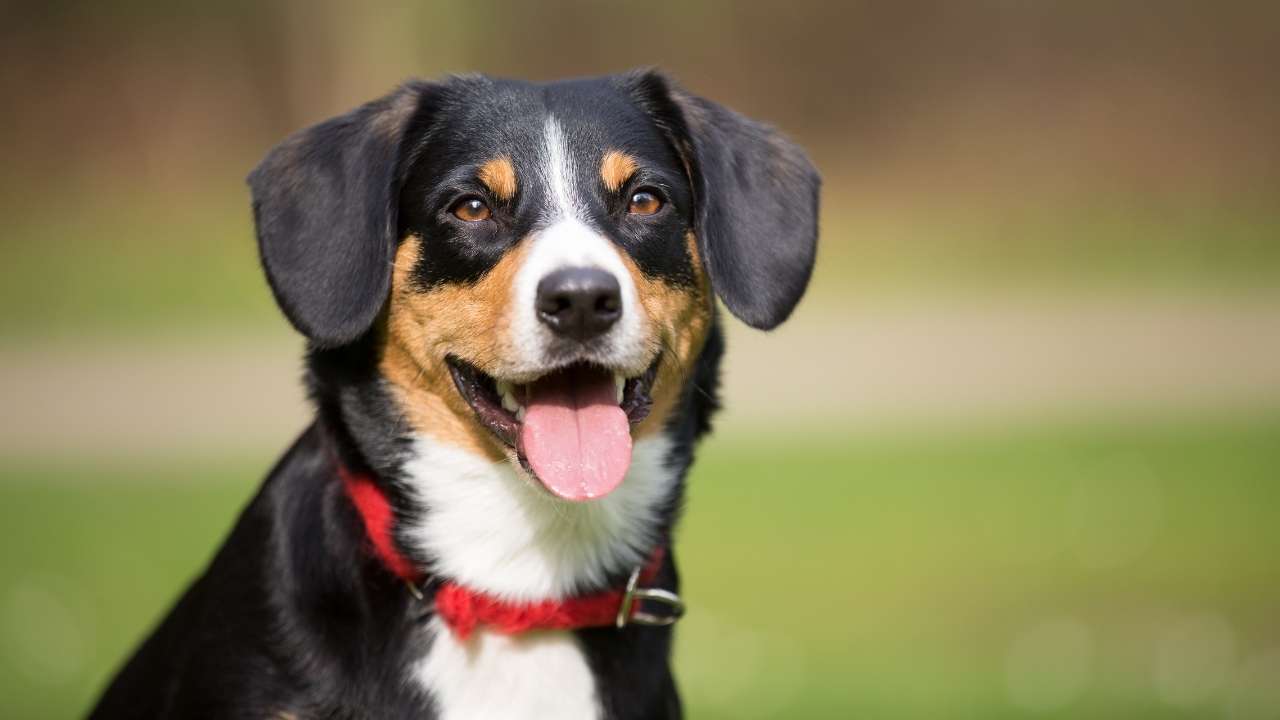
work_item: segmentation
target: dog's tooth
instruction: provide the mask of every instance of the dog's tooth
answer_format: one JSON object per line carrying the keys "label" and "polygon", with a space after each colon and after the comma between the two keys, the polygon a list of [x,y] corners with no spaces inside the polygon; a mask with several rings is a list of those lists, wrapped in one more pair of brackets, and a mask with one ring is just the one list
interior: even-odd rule
{"label": "dog's tooth", "polygon": [[514,413],[518,410],[519,405],[514,396],[514,389],[511,383],[504,381],[497,381],[495,385],[501,401],[502,407],[508,411]]}
{"label": "dog's tooth", "polygon": [[526,411],[523,406],[519,406],[514,412],[517,420],[523,422],[525,415]]}
{"label": "dog's tooth", "polygon": [[616,400],[620,405],[623,400],[626,380],[621,374],[615,374],[614,377],[616,396]]}

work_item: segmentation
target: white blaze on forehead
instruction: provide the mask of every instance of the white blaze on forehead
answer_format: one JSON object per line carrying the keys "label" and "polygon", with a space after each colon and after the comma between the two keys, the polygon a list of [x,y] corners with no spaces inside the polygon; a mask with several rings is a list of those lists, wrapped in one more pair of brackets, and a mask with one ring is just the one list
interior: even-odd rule
{"label": "white blaze on forehead", "polygon": [[521,357],[514,359],[517,372],[539,373],[545,370],[544,348],[554,340],[552,333],[537,318],[536,303],[537,287],[542,279],[555,270],[573,267],[602,269],[612,274],[619,282],[622,304],[620,319],[603,340],[601,350],[593,360],[610,366],[626,368],[636,375],[645,369],[650,353],[644,342],[644,320],[635,285],[617,247],[604,235],[587,224],[585,202],[575,181],[576,169],[563,129],[554,118],[549,118],[545,127],[543,164],[539,178],[545,184],[546,202],[543,214],[545,227],[532,235],[530,248],[513,286],[515,317],[512,325],[513,345]]}
{"label": "white blaze on forehead", "polygon": [[581,214],[576,191],[576,169],[573,157],[568,151],[564,133],[558,121],[553,117],[548,117],[544,131],[544,164],[542,168],[542,178],[546,184],[548,195],[548,206],[545,210],[551,223],[562,218],[578,218]]}

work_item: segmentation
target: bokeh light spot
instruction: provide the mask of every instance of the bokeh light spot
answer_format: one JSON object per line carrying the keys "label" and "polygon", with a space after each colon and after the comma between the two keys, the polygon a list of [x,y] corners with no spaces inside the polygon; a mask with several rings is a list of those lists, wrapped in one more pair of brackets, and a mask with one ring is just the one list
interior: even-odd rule
{"label": "bokeh light spot", "polygon": [[1236,637],[1230,625],[1221,615],[1211,613],[1184,617],[1176,620],[1161,633],[1158,642],[1153,670],[1153,684],[1160,699],[1168,704],[1185,707],[1205,703],[1221,690],[1235,661],[1236,651]]}
{"label": "bokeh light spot", "polygon": [[1226,700],[1226,716],[1231,720],[1273,720],[1280,717],[1280,648],[1275,648],[1245,660],[1234,673]]}
{"label": "bokeh light spot", "polygon": [[1087,690],[1092,678],[1095,649],[1094,635],[1090,628],[1075,619],[1051,619],[1030,628],[1014,639],[1006,658],[1006,688],[1010,702],[1021,708],[1039,712],[1045,712],[1064,708]]}

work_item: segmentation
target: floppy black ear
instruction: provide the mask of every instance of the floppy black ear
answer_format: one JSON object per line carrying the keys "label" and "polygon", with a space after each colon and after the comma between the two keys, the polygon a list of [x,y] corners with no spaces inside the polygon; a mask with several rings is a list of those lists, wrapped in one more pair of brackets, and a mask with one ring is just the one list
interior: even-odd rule
{"label": "floppy black ear", "polygon": [[368,330],[388,295],[396,238],[403,140],[428,85],[420,83],[404,86],[349,113],[298,132],[275,147],[249,176],[260,255],[273,293],[289,321],[318,347],[333,347],[351,342]]}
{"label": "floppy black ear", "polygon": [[716,103],[688,94],[656,72],[643,72],[630,78],[644,105],[669,135],[686,163],[695,195],[695,224],[700,250],[714,289],[731,313],[754,328],[771,329],[787,319],[807,288],[815,260],[820,176],[802,149],[773,128],[744,117]]}

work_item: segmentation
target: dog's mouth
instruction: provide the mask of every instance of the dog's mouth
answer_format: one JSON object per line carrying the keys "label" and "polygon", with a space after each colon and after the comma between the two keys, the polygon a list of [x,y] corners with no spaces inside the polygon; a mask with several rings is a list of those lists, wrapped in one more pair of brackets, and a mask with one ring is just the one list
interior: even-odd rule
{"label": "dog's mouth", "polygon": [[456,386],[482,425],[515,451],[524,470],[557,497],[573,501],[585,501],[605,496],[620,485],[631,462],[631,429],[648,415],[653,402],[650,393],[657,369],[657,360],[641,375],[628,378],[612,370],[588,363],[577,363],[553,371],[523,385],[497,379],[455,356],[446,358]]}

